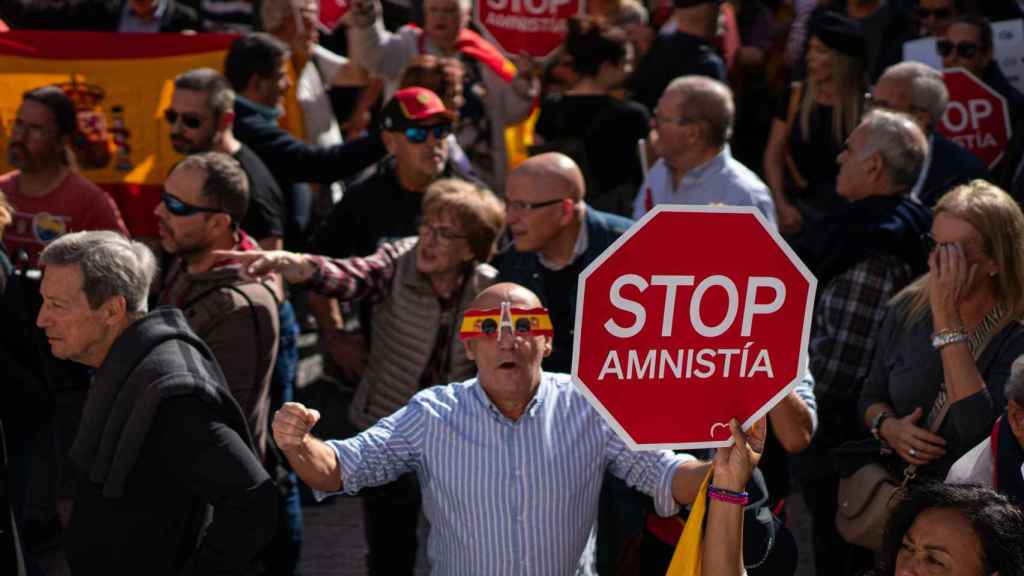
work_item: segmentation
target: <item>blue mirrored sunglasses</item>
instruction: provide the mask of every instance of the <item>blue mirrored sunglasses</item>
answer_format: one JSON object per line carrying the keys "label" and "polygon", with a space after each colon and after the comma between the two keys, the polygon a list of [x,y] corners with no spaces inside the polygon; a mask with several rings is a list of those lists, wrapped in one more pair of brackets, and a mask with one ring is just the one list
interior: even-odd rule
{"label": "blue mirrored sunglasses", "polygon": [[185,202],[173,196],[166,192],[162,192],[161,196],[163,204],[167,211],[172,214],[178,216],[189,216],[198,213],[223,213],[225,211],[217,208],[196,206]]}
{"label": "blue mirrored sunglasses", "polygon": [[418,126],[406,128],[404,134],[407,140],[412,143],[422,143],[427,140],[428,134],[432,133],[437,141],[445,138],[451,133],[452,124],[445,124],[440,124],[424,127]]}

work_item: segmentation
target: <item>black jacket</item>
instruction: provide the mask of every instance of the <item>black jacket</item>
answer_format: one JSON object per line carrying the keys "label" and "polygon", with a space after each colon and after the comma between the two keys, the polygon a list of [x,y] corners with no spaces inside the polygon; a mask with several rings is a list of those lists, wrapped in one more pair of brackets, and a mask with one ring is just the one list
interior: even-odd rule
{"label": "black jacket", "polygon": [[976,179],[989,179],[989,173],[982,161],[972,153],[961,146],[951,141],[940,134],[934,132],[929,169],[919,195],[919,199],[924,206],[933,207],[940,197],[954,187]]}
{"label": "black jacket", "polygon": [[277,125],[276,120],[267,116],[244,100],[237,99],[235,105],[234,135],[256,153],[274,176],[282,190],[287,192],[294,182],[330,183],[352,176],[385,156],[386,150],[377,134],[332,146],[311,145],[295,137]]}
{"label": "black jacket", "polygon": [[[254,556],[272,537],[276,524],[276,489],[253,451],[241,410],[231,397],[210,350],[192,333],[179,309],[159,308],[129,326],[117,339],[94,377],[71,456],[77,477],[73,513],[65,540],[68,562],[74,574],[245,574]],[[213,519],[203,531],[212,505]]]}

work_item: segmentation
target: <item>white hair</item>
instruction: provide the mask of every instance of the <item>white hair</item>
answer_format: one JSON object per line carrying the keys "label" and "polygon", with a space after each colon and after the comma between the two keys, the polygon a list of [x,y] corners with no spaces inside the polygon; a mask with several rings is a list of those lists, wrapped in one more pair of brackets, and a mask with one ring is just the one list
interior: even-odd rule
{"label": "white hair", "polygon": [[860,126],[865,132],[866,142],[864,155],[867,156],[876,152],[880,154],[887,168],[892,186],[896,189],[908,190],[913,187],[919,176],[929,149],[927,140],[921,129],[910,117],[905,114],[880,110],[873,110],[864,117]]}
{"label": "white hair", "polygon": [[91,308],[95,309],[114,296],[121,296],[125,299],[127,312],[131,315],[144,315],[148,309],[148,293],[157,269],[155,257],[148,247],[140,242],[131,240],[116,232],[110,231],[84,231],[63,235],[49,244],[40,254],[39,261],[42,266],[78,266],[83,278],[83,290]]}
{"label": "white hair", "polygon": [[899,63],[891,66],[885,70],[881,78],[909,83],[911,99],[911,106],[930,114],[933,122],[939,122],[948,104],[949,94],[940,72],[922,63],[909,61]]}

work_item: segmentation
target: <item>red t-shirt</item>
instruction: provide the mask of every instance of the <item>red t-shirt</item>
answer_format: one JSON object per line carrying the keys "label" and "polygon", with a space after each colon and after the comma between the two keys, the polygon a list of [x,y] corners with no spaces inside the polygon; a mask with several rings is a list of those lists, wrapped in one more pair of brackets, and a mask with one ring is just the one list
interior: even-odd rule
{"label": "red t-shirt", "polygon": [[14,208],[13,222],[4,230],[3,243],[13,260],[19,249],[24,249],[29,255],[29,266],[36,267],[38,255],[45,245],[65,233],[88,230],[116,230],[127,236],[128,232],[115,203],[106,192],[79,174],[71,172],[55,189],[45,196],[37,198],[22,195],[18,193],[17,176],[20,171],[16,170],[0,176],[0,189]]}

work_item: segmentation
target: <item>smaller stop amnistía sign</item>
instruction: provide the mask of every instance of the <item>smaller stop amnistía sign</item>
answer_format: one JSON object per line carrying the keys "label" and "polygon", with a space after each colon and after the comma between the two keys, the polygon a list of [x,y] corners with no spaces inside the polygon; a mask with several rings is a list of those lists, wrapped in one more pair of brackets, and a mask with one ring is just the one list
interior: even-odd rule
{"label": "smaller stop amnist\u00eda sign", "polygon": [[794,388],[805,375],[816,280],[804,264],[755,207],[657,205],[584,270],[579,280],[572,369],[573,381],[622,439],[633,449],[689,449],[727,446],[732,442],[728,422],[736,417],[746,430]]}

